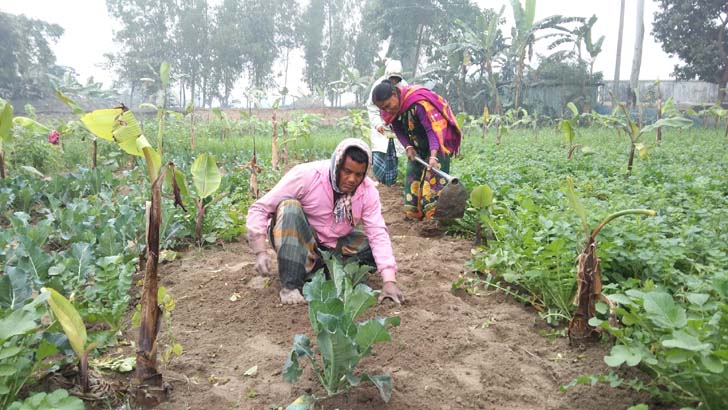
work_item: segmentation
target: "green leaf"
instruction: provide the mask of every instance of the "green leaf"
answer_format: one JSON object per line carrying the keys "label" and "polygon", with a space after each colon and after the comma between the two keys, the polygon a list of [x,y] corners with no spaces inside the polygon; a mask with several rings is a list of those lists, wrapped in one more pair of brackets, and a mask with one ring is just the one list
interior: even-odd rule
{"label": "green leaf", "polygon": [[284,365],[282,373],[283,379],[287,382],[292,383],[298,380],[303,371],[300,366],[298,360],[299,357],[307,357],[313,360],[313,351],[311,350],[309,338],[304,335],[294,335],[294,342],[290,353]]}
{"label": "green leaf", "polygon": [[84,113],[84,110],[74,101],[58,90],[56,90],[55,94],[58,99],[69,107],[72,111],[74,115],[80,115]]}
{"label": "green leaf", "polygon": [[123,113],[121,108],[111,108],[109,109],[100,109],[84,114],[80,119],[81,121],[91,133],[98,137],[106,140],[113,141],[114,137],[112,131],[116,118]]}
{"label": "green leaf", "polygon": [[112,127],[112,132],[113,138],[119,145],[121,149],[130,154],[136,156],[144,156],[137,146],[137,138],[142,135],[141,127],[131,111],[125,111],[116,118]]}
{"label": "green leaf", "polygon": [[687,325],[687,321],[685,309],[675,303],[671,295],[664,292],[653,292],[644,294],[644,307],[650,319],[657,325],[667,328],[681,328]]}
{"label": "green leaf", "polygon": [[677,348],[690,351],[700,351],[711,348],[711,345],[706,343],[701,343],[699,339],[693,336],[688,334],[682,330],[675,330],[672,334],[672,339],[663,340],[662,345],[669,348]]}
{"label": "green leaf", "polygon": [[161,63],[160,68],[160,77],[162,84],[162,88],[167,88],[169,84],[170,74],[170,64],[165,61]]}
{"label": "green leaf", "polygon": [[17,116],[12,119],[13,124],[17,125],[35,134],[39,134],[46,135],[50,132],[49,128],[32,119],[25,117]]}
{"label": "green leaf", "polygon": [[361,375],[361,381],[370,381],[376,386],[379,391],[381,397],[386,403],[390,400],[393,389],[393,382],[391,376],[387,375],[380,375],[370,376],[366,373]]}
{"label": "green leaf", "polygon": [[634,366],[638,364],[641,360],[641,355],[637,352],[624,345],[616,345],[612,347],[610,355],[604,357],[604,362],[611,367],[617,367],[624,363],[630,366]]}
{"label": "green leaf", "polygon": [[345,373],[355,365],[359,358],[355,343],[340,330],[332,332],[322,328],[317,337],[317,346],[321,354],[324,364],[324,374],[325,388],[329,394],[335,393],[341,378]]}
{"label": "green leaf", "polygon": [[369,308],[377,303],[377,299],[369,287],[363,284],[359,284],[347,298],[344,304],[344,311],[351,319],[355,319]]}
{"label": "green leaf", "polygon": [[313,396],[306,394],[300,396],[293,402],[288,406],[287,405],[286,410],[310,410],[314,409],[315,402],[315,398]]}
{"label": "green leaf", "polygon": [[0,364],[0,377],[6,377],[11,376],[17,372],[18,370],[14,365],[10,364]]}
{"label": "green leaf", "polygon": [[308,302],[317,301],[325,302],[336,297],[336,289],[332,281],[326,280],[321,271],[318,271],[310,281],[303,285],[303,296]]}
{"label": "green leaf", "polygon": [[13,106],[4,99],[0,98],[0,142],[9,142],[11,136],[10,131],[12,127],[13,110]]}
{"label": "green leaf", "polygon": [[3,360],[16,355],[22,351],[22,348],[18,346],[13,346],[9,347],[0,347],[0,360]]}
{"label": "green leaf", "polygon": [[146,162],[148,172],[150,179],[150,183],[154,183],[158,177],[161,167],[161,157],[152,147],[144,135],[140,135],[136,140],[136,146],[138,150],[142,152]]}
{"label": "green leaf", "polygon": [[221,176],[214,157],[210,154],[204,153],[197,157],[191,168],[191,172],[193,176],[193,181],[198,198],[203,199],[213,194],[219,188],[221,181]]}
{"label": "green leaf", "polygon": [[689,302],[695,305],[701,306],[705,304],[709,299],[710,295],[709,294],[701,293],[688,293],[686,296]]}
{"label": "green leaf", "polygon": [[67,391],[63,389],[59,389],[47,395],[45,392],[35,394],[27,398],[22,402],[15,402],[8,407],[8,410],[84,410],[84,403],[81,399],[69,395]]}
{"label": "green leaf", "polygon": [[72,348],[79,358],[83,356],[87,339],[86,328],[81,317],[75,307],[65,297],[55,290],[51,288],[43,288],[42,291],[46,291],[50,293],[50,297],[48,302],[54,314],[60,323],[65,333],[68,338]]}
{"label": "green leaf", "polygon": [[470,197],[470,201],[475,208],[480,209],[485,209],[489,207],[493,204],[493,192],[491,188],[487,185],[481,185],[472,190]]}
{"label": "green leaf", "polygon": [[0,342],[8,339],[13,336],[21,335],[36,329],[38,325],[37,325],[36,320],[38,319],[38,315],[34,312],[23,309],[18,309],[13,311],[10,315],[0,319]]}
{"label": "green leaf", "polygon": [[358,330],[355,339],[356,342],[359,347],[359,351],[361,355],[366,355],[368,354],[372,344],[379,342],[389,341],[391,340],[391,336],[385,325],[384,321],[380,319],[375,319],[364,322],[358,325]]}
{"label": "green leaf", "polygon": [[586,211],[582,203],[577,196],[574,189],[574,183],[572,177],[567,177],[565,186],[564,191],[567,196],[572,207],[575,211],[577,215],[580,219],[584,233],[586,238],[588,238],[590,234],[588,229]]}
{"label": "green leaf", "polygon": [[720,359],[712,355],[705,355],[701,357],[701,361],[704,367],[709,371],[716,374],[721,374],[724,370],[724,366]]}
{"label": "green leaf", "polygon": [[639,404],[637,405],[631,406],[626,410],[649,410],[649,407],[645,404]]}

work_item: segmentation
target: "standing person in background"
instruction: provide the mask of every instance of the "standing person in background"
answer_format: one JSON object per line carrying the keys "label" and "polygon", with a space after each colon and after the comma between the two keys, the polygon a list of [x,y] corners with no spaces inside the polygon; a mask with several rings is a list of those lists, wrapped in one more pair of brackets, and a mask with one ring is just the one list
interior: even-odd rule
{"label": "standing person in background", "polygon": [[374,81],[366,107],[368,114],[370,125],[370,139],[373,158],[373,173],[375,182],[380,182],[388,186],[393,185],[396,181],[398,171],[397,162],[397,154],[394,140],[394,136],[389,137],[384,133],[387,129],[381,116],[379,108],[373,103],[372,98],[374,88],[384,80],[389,80],[392,84],[406,86],[407,82],[402,78],[402,66],[400,61],[396,60],[388,60],[385,66],[385,74]]}
{"label": "standing person in background", "polygon": [[[451,157],[458,154],[462,135],[461,131],[447,101],[442,97],[430,90],[420,86],[397,86],[389,80],[385,80],[373,89],[372,101],[381,111],[385,124],[391,124],[392,129],[406,150],[408,160],[404,190],[405,198],[405,213],[407,217],[419,220],[433,218],[440,192],[446,183],[445,179],[432,172],[429,168],[439,168],[448,174]],[[425,167],[414,161],[415,155],[423,158],[430,166]]]}

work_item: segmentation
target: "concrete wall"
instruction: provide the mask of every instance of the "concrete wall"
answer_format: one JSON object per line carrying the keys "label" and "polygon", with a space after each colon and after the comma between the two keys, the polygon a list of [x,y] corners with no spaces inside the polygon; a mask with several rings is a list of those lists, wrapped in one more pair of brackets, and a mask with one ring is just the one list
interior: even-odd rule
{"label": "concrete wall", "polygon": [[[689,105],[710,105],[714,103],[718,100],[719,87],[715,84],[702,81],[678,81],[672,80],[662,81],[661,79],[659,86],[664,101],[673,96],[675,103]],[[639,100],[643,102],[652,103],[656,101],[657,97],[657,86],[654,80],[644,80],[639,82]],[[608,91],[614,90],[614,81],[603,81],[604,85],[599,88],[599,103],[611,103],[611,98]],[[619,100],[624,101],[628,99],[629,85],[629,81],[620,81],[615,93],[615,95]]]}

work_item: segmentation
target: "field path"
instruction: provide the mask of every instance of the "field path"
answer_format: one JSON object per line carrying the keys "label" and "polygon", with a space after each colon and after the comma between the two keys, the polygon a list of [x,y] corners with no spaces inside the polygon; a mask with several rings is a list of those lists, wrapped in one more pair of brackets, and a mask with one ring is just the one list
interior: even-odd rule
{"label": "field path", "polygon": [[[385,219],[389,228],[399,268],[398,281],[406,296],[406,303],[400,307],[387,303],[370,309],[372,315],[400,315],[401,326],[392,330],[394,341],[374,346],[373,355],[363,360],[358,368],[371,374],[392,373],[395,393],[386,405],[372,386],[361,386],[344,395],[321,402],[316,408],[331,409],[569,409],[618,410],[639,402],[635,394],[627,390],[580,386],[563,394],[558,388],[579,375],[606,371],[602,358],[608,347],[602,344],[585,349],[572,349],[564,337],[552,339],[539,335],[547,328],[534,311],[502,294],[489,293],[478,296],[451,292],[451,285],[464,271],[470,256],[471,242],[446,236],[434,238],[420,237],[417,225],[405,221],[401,209],[401,187],[380,187]],[[173,315],[173,327],[176,340],[184,346],[184,354],[162,371],[174,388],[170,401],[161,405],[161,409],[274,409],[286,406],[303,392],[324,393],[314,381],[308,365],[300,381],[295,386],[282,381],[281,370],[295,334],[305,333],[312,337],[306,306],[281,306],[277,297],[280,284],[276,277],[258,276],[254,270],[254,259],[243,241],[212,249],[189,251],[176,261],[161,266],[162,282],[178,300]],[[376,289],[381,288],[381,279],[375,274],[368,283]],[[252,377],[243,374],[255,365],[258,372]]]}

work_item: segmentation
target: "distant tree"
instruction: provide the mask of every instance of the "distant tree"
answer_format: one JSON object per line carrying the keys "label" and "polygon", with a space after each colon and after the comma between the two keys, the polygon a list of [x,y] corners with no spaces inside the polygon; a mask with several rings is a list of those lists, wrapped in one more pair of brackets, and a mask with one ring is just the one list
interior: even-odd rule
{"label": "distant tree", "polygon": [[662,43],[663,50],[669,54],[678,56],[685,64],[675,66],[673,74],[679,79],[698,79],[719,84],[720,90],[719,97],[722,102],[725,97],[725,89],[728,82],[728,3],[724,0],[658,0],[661,9],[655,13],[652,33],[658,41]]}
{"label": "distant tree", "polygon": [[[178,15],[178,23],[175,28],[176,57],[174,67],[179,73],[181,89],[184,97],[184,89],[190,88],[190,101],[194,104],[204,78],[208,75],[206,70],[210,64],[210,20],[207,0],[183,0],[179,2],[177,11]],[[182,106],[187,106],[186,98],[182,97],[180,101]]]}
{"label": "distant tree", "polygon": [[324,64],[324,56],[322,44],[323,40],[323,29],[325,22],[324,0],[311,0],[303,13],[301,21],[297,31],[300,35],[301,44],[303,48],[305,61],[304,74],[305,81],[311,92],[316,89],[325,87],[325,75],[323,70]]}
{"label": "distant tree", "polygon": [[34,19],[30,19],[22,15],[18,16],[6,13],[0,12],[0,68],[0,95],[6,98],[30,98],[41,97],[52,91],[45,74],[49,73],[58,76],[63,76],[65,69],[56,65],[56,58],[49,45],[49,41],[57,41],[65,30],[58,25]]}
{"label": "distant tree", "polygon": [[157,77],[156,69],[165,61],[175,61],[175,47],[169,45],[173,43],[173,32],[170,28],[174,26],[176,15],[176,6],[174,0],[106,0],[107,10],[111,17],[117,19],[120,24],[118,30],[114,30],[114,40],[118,45],[116,52],[106,54],[108,65],[114,69],[120,82],[130,86],[130,107],[132,104],[135,90],[141,90],[143,99],[157,92],[162,84],[148,81]]}

